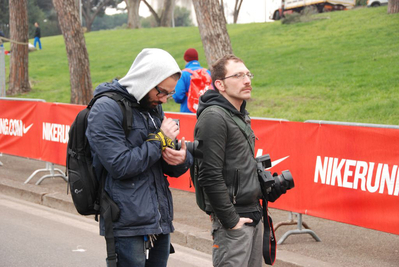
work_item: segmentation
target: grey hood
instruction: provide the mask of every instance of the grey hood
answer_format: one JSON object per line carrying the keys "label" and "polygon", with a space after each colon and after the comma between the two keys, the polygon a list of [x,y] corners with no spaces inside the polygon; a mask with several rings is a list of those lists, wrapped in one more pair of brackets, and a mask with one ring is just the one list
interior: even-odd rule
{"label": "grey hood", "polygon": [[119,80],[119,84],[125,87],[130,94],[134,96],[137,101],[139,101],[153,88],[167,78],[176,73],[181,73],[179,66],[173,57],[167,52],[161,49],[153,48],[145,48],[137,56],[127,74]]}

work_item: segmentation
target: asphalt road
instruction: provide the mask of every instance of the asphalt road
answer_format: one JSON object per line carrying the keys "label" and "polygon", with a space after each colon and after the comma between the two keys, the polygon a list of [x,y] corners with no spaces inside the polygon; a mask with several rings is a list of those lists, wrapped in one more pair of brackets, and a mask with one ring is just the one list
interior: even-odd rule
{"label": "asphalt road", "polygon": [[[106,251],[104,238],[98,235],[98,225],[90,219],[64,212],[59,211],[39,205],[2,195],[0,195],[0,234],[1,238],[0,249],[0,266],[24,267],[29,266],[33,267],[37,266],[44,267],[50,266],[59,267],[86,266],[105,266]],[[175,244],[176,253],[171,255],[168,266],[173,267],[187,266],[188,267],[196,267],[211,266],[211,255],[180,246]]]}

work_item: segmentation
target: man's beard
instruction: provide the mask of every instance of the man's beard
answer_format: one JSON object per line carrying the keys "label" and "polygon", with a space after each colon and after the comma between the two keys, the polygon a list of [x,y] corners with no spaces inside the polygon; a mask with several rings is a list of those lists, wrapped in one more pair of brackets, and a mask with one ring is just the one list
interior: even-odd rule
{"label": "man's beard", "polygon": [[158,105],[163,103],[159,101],[152,101],[149,96],[149,94],[146,94],[140,101],[140,106],[145,109],[152,109],[156,108],[157,104]]}

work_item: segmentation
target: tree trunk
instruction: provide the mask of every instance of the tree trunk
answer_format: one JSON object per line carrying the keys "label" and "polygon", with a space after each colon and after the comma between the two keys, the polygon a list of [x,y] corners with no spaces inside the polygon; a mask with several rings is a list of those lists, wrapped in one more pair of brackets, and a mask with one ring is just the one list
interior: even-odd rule
{"label": "tree trunk", "polygon": [[173,12],[175,4],[175,1],[173,0],[165,0],[162,12],[160,26],[163,27],[170,27],[172,26]]}
{"label": "tree trunk", "polygon": [[238,23],[237,22],[239,13],[243,0],[237,0],[235,1],[234,14],[234,24]]}
{"label": "tree trunk", "polygon": [[222,0],[220,0],[220,4],[222,13],[225,14],[224,5],[224,1]]}
{"label": "tree trunk", "polygon": [[84,19],[85,24],[86,32],[90,32],[91,30],[92,25],[94,20],[94,18],[89,15],[84,11],[86,10],[82,10],[82,15]]}
{"label": "tree trunk", "polygon": [[389,0],[388,3],[388,13],[392,14],[395,13],[399,13],[399,0]]}
{"label": "tree trunk", "polygon": [[136,29],[140,28],[139,8],[141,0],[126,0],[127,9],[128,13],[128,22],[127,27],[131,29]]}
{"label": "tree trunk", "polygon": [[106,0],[102,1],[100,5],[99,5],[94,9],[93,10],[92,3],[93,5],[92,1],[84,1],[82,5],[82,13],[85,21],[86,31],[89,32],[91,31],[92,23],[93,25],[94,20],[103,9],[110,4],[111,0]]}
{"label": "tree trunk", "polygon": [[211,66],[216,60],[225,55],[233,53],[229,36],[227,31],[225,18],[218,0],[210,0],[206,1],[196,0],[192,0],[195,10],[199,30],[204,49],[204,50],[208,65]]}
{"label": "tree trunk", "polygon": [[18,0],[20,1],[11,0],[9,1],[10,23],[10,39],[19,43],[11,42],[10,74],[9,75],[9,84],[8,95],[14,95],[28,92],[31,90],[29,82],[28,67],[28,44],[29,40],[27,6],[27,0]]}
{"label": "tree trunk", "polygon": [[161,24],[161,19],[156,12],[152,7],[146,0],[142,0],[146,5],[149,9],[150,13],[153,15],[156,21],[158,28]]}
{"label": "tree trunk", "polygon": [[78,14],[78,10],[75,4],[74,0],[53,0],[54,7],[57,12],[59,22],[64,38],[69,65],[71,89],[71,104],[88,104],[93,95],[92,90],[92,85],[89,66],[89,60],[84,37]]}

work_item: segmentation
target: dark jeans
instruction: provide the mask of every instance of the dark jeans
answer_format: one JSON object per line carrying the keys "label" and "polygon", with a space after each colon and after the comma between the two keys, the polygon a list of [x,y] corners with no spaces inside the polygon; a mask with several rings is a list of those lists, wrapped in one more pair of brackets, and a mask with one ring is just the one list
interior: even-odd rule
{"label": "dark jeans", "polygon": [[156,235],[157,239],[154,243],[154,247],[149,250],[149,259],[146,259],[146,251],[144,245],[144,236],[124,237],[115,237],[115,245],[117,257],[117,267],[166,267],[170,251],[170,234],[162,235]]}

